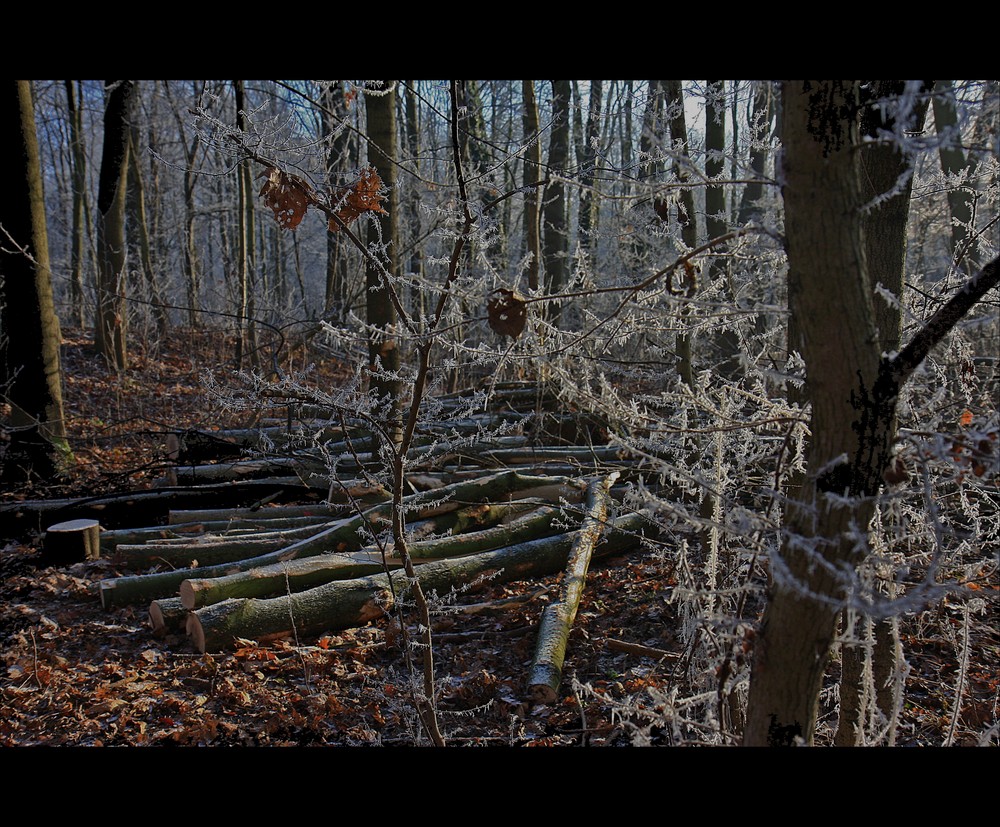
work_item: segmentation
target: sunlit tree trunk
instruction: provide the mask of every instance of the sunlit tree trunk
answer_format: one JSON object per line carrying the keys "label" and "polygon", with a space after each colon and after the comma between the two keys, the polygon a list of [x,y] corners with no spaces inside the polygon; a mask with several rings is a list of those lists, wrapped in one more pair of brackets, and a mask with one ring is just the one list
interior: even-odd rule
{"label": "sunlit tree trunk", "polygon": [[133,90],[133,81],[105,81],[105,128],[98,196],[98,278],[97,282],[98,302],[95,336],[95,347],[115,369],[124,370],[127,366],[127,307],[125,302],[126,276],[125,204],[128,167],[129,123],[129,107]]}
{"label": "sunlit tree trunk", "polygon": [[162,335],[169,327],[169,318],[163,295],[163,289],[153,267],[146,199],[142,168],[142,160],[143,154],[140,148],[139,133],[137,126],[133,124],[129,131],[129,170],[127,196],[127,202],[129,218],[128,226],[135,239],[130,246],[137,251],[140,269],[158,332]]}
{"label": "sunlit tree trunk", "polygon": [[0,112],[0,125],[9,151],[7,184],[0,206],[0,349],[1,359],[0,390],[10,405],[8,441],[0,470],[0,480],[15,482],[36,478],[46,481],[67,471],[73,459],[66,439],[61,388],[60,353],[61,336],[53,300],[42,180],[30,81],[6,81],[6,99]]}
{"label": "sunlit tree trunk", "polygon": [[[257,346],[257,332],[254,319],[255,313],[254,292],[256,268],[252,168],[250,159],[241,159],[238,172],[238,237],[236,266],[237,270],[239,307],[237,325],[236,360],[238,368],[243,368],[245,360],[256,366],[259,360],[259,350]],[[244,97],[244,85],[242,80],[234,80],[237,128],[245,133],[249,126]]]}
{"label": "sunlit tree trunk", "polygon": [[[181,106],[173,101],[170,81],[163,81],[163,89],[172,107],[185,158],[183,191],[184,195],[184,220],[183,255],[188,321],[190,327],[198,327],[200,320],[200,275],[195,236],[196,211],[195,198],[195,186],[198,180],[196,164],[201,142],[200,133],[196,131],[188,142],[186,136],[185,121]],[[205,85],[204,81],[200,82],[194,81],[192,85],[192,99],[199,102]]]}

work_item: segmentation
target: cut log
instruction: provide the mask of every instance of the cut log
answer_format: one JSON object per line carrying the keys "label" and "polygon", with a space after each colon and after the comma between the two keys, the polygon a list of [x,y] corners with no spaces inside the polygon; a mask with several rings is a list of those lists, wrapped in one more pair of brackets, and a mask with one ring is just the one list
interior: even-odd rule
{"label": "cut log", "polygon": [[553,703],[557,699],[569,635],[579,607],[591,558],[606,524],[610,487],[617,479],[618,473],[614,472],[605,479],[592,481],[588,486],[586,501],[587,513],[582,526],[575,539],[569,557],[558,600],[546,607],[542,615],[535,655],[528,682],[528,692],[535,703]]}
{"label": "cut log", "polygon": [[149,610],[150,625],[155,636],[161,637],[171,634],[181,633],[185,632],[188,611],[182,604],[180,598],[165,598],[152,601]]}
{"label": "cut log", "polygon": [[[258,568],[214,578],[193,577],[181,583],[179,589],[183,606],[192,610],[233,598],[264,598],[286,593],[296,593],[333,581],[359,577],[383,571],[385,567],[379,549],[370,547],[353,553],[324,555]],[[559,509],[547,505],[507,524],[478,531],[409,543],[408,550],[415,562],[474,554],[558,533],[553,525],[560,514]],[[398,558],[390,557],[385,562],[392,570],[401,567]],[[491,507],[493,511],[503,511],[502,507]]]}
{"label": "cut log", "polygon": [[[582,497],[580,485],[566,477],[534,477],[507,471],[483,478],[456,483],[437,490],[424,492],[404,498],[404,506],[416,516],[431,516],[448,513],[467,503],[510,501],[515,494],[555,501],[579,501]],[[335,521],[317,535],[284,548],[244,560],[197,568],[198,577],[215,577],[287,560],[358,549],[363,545],[358,530],[388,518],[392,504],[385,503],[367,510],[364,514]],[[105,580],[99,585],[103,608],[148,602],[157,598],[174,596],[182,581],[192,576],[193,568]]]}
{"label": "cut log", "polygon": [[51,525],[46,531],[43,542],[43,559],[48,563],[56,565],[68,564],[88,560],[97,560],[100,556],[100,536],[101,528],[98,520],[86,519],[77,519]]}
{"label": "cut log", "polygon": [[300,502],[320,497],[320,491],[313,490],[293,478],[279,481],[267,480],[173,489],[165,488],[86,498],[24,501],[0,504],[0,536],[10,538],[21,537],[32,531],[42,532],[46,524],[75,519],[98,519],[103,527],[112,528],[155,524],[164,518],[170,509],[215,506],[246,506],[266,497],[277,497],[285,502],[294,499]]}
{"label": "cut log", "polygon": [[[291,635],[294,631],[299,637],[360,625],[380,617],[393,608],[393,591],[405,591],[405,578],[398,572],[391,575],[381,574],[350,580],[339,580],[302,592],[269,599],[230,599],[192,612],[187,619],[187,630],[199,652],[218,651],[232,646],[235,639],[241,637],[260,641]],[[431,562],[418,566],[416,572],[422,589],[443,594],[458,588],[474,588],[477,584],[505,582],[555,573],[563,567],[578,532],[571,532],[457,559]],[[644,529],[652,532],[652,525],[642,514],[630,514],[610,522],[604,542],[596,556],[621,552],[639,546]]]}

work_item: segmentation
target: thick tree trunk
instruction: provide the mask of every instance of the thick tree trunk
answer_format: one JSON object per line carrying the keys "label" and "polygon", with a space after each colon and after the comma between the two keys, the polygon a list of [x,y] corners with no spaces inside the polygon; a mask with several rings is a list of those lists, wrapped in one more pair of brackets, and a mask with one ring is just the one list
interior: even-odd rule
{"label": "thick tree trunk", "polygon": [[[884,115],[886,102],[901,104],[907,86],[903,81],[873,81],[868,84],[872,100],[862,113],[861,132],[871,140],[862,146],[861,199],[867,203],[891,193],[895,193],[863,214],[863,227],[869,283],[874,287],[880,284],[898,299],[893,303],[880,296],[872,296],[880,348],[883,353],[899,352],[902,332],[902,296],[907,244],[906,233],[912,184],[912,160],[901,154],[895,144],[878,140],[879,130],[892,131],[897,125],[895,116]],[[876,627],[872,634],[874,651],[862,645],[843,645],[842,650],[842,672],[840,692],[840,714],[836,739],[837,745],[850,746],[862,743],[866,699],[875,703],[886,720],[892,719],[896,705],[894,690],[899,644],[895,619],[887,618],[877,621],[859,617],[858,622],[864,629],[874,622]],[[922,132],[928,104],[927,98],[918,99],[902,125],[907,130]],[[865,658],[872,658],[871,673],[876,676],[872,698],[866,685]],[[887,438],[890,443],[896,440],[897,422],[893,414]],[[845,613],[845,628],[849,621]]]}
{"label": "thick tree trunk", "polygon": [[9,434],[0,479],[21,482],[32,477],[49,480],[68,471],[73,458],[66,440],[61,387],[60,354],[61,335],[53,299],[41,169],[35,126],[30,81],[8,81],[0,126],[11,152],[11,170],[4,196],[0,201],[0,316],[0,369],[0,387],[11,407]]}
{"label": "thick tree trunk", "polygon": [[862,240],[857,145],[858,84],[854,82],[788,82],[784,83],[785,208],[789,266],[789,304],[792,315],[807,321],[799,327],[802,340],[789,345],[801,351],[807,366],[807,385],[812,403],[812,441],[809,448],[809,474],[798,501],[787,505],[783,546],[771,562],[773,583],[755,649],[744,745],[778,745],[813,741],[819,694],[839,612],[851,583],[842,574],[852,570],[859,556],[851,538],[852,525],[867,526],[871,509],[861,509],[848,471],[845,478],[839,457],[859,455],[856,401],[860,390],[870,395],[876,380],[879,354]]}

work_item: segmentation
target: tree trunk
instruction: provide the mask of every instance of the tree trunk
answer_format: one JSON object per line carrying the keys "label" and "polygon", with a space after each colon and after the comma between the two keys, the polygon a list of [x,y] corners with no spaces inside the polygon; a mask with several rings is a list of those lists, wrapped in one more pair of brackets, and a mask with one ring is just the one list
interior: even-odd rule
{"label": "tree trunk", "polygon": [[963,149],[961,130],[958,124],[953,85],[951,80],[940,80],[936,82],[933,103],[935,127],[939,142],[939,155],[942,172],[950,179],[947,197],[951,218],[951,230],[949,245],[953,262],[965,272],[971,274],[977,270],[981,259],[978,253],[978,245],[971,239],[975,229],[973,225],[973,188],[968,179],[972,174],[975,164],[968,163]]}
{"label": "tree trunk", "polygon": [[73,458],[66,440],[61,385],[60,353],[61,335],[53,299],[42,179],[30,81],[8,82],[7,99],[2,111],[2,126],[13,166],[4,198],[0,199],[0,225],[4,234],[0,243],[0,369],[0,387],[11,407],[9,441],[4,454],[0,478],[17,483],[35,477],[45,481],[68,472]]}
{"label": "tree trunk", "polygon": [[[673,163],[673,175],[679,183],[687,182],[688,174],[679,159],[688,153],[688,143],[682,82],[678,80],[664,81],[670,121],[671,142],[674,148]],[[693,249],[698,246],[698,233],[693,191],[688,187],[683,187],[680,191],[678,203],[678,222],[681,227],[681,237],[686,248]],[[690,387],[693,386],[693,363],[691,338],[689,334],[678,334],[676,344],[678,373],[682,381]],[[693,278],[684,283],[683,290],[686,296],[692,297],[696,289],[696,284]],[[687,315],[686,308],[682,313],[682,318]]]}
{"label": "tree trunk", "polygon": [[756,645],[744,739],[745,745],[789,745],[800,739],[810,745],[813,741],[819,694],[839,612],[851,583],[841,576],[845,566],[852,571],[859,555],[850,538],[851,525],[867,526],[870,509],[863,513],[858,500],[847,496],[852,480],[845,486],[839,457],[859,455],[856,400],[859,388],[869,394],[875,383],[879,355],[861,231],[857,113],[859,105],[857,82],[784,82],[784,193],[789,270],[789,310],[801,320],[801,341],[789,344],[801,352],[807,367],[807,385],[812,406],[809,472],[798,501],[789,503],[785,517],[785,535],[780,552],[771,560],[772,586]]}
{"label": "tree trunk", "polygon": [[84,327],[86,323],[84,280],[84,266],[86,254],[87,199],[86,178],[86,152],[82,121],[82,113],[77,102],[77,93],[72,80],[65,80],[70,128],[71,161],[73,194],[70,285],[71,319],[78,327]]}
{"label": "tree trunk", "polygon": [[98,306],[95,330],[95,346],[114,369],[121,371],[127,367],[127,308],[125,300],[126,278],[125,204],[128,164],[129,124],[129,108],[133,90],[133,81],[105,81],[106,101],[104,124],[105,129],[98,197]]}
{"label": "tree trunk", "polygon": [[[548,163],[549,173],[554,178],[545,189],[543,211],[543,252],[545,293],[552,294],[561,292],[568,282],[569,266],[567,199],[565,185],[559,177],[565,174],[569,153],[569,126],[570,118],[569,105],[571,90],[570,81],[552,81],[553,97],[553,124],[550,136]],[[561,300],[546,304],[546,317],[557,326],[561,313]]]}
{"label": "tree trunk", "polygon": [[395,443],[401,435],[401,405],[402,383],[398,373],[401,365],[399,345],[396,333],[397,312],[389,292],[394,291],[398,270],[398,197],[395,162],[397,158],[396,113],[396,82],[384,81],[381,89],[367,89],[365,97],[369,143],[369,162],[377,171],[388,197],[384,205],[387,215],[373,214],[368,215],[368,244],[377,248],[382,267],[368,260],[366,268],[366,297],[369,355],[370,393],[374,398],[373,412],[385,423],[387,432]]}
{"label": "tree trunk", "polygon": [[[903,81],[873,81],[869,83],[871,101],[861,114],[861,133],[871,139],[862,146],[861,199],[870,202],[895,191],[893,195],[864,213],[863,228],[869,284],[887,289],[899,301],[891,303],[882,296],[872,296],[881,352],[899,352],[902,332],[902,296],[907,244],[906,232],[912,186],[912,160],[900,153],[896,144],[878,141],[879,130],[892,131],[898,124],[896,115],[883,115],[883,104],[902,103],[906,87]],[[841,747],[862,744],[866,691],[862,683],[865,672],[863,660],[870,655],[866,646],[842,646],[842,673],[840,693],[840,713],[836,741]],[[893,617],[875,621],[872,672],[878,675],[873,698],[885,718],[890,720],[896,709],[894,693],[897,651],[899,647],[897,623]],[[901,127],[918,133],[923,131],[928,101],[919,97]],[[889,425],[889,443],[896,442],[897,421],[894,415]],[[867,617],[859,621],[866,626],[873,622]]]}
{"label": "tree trunk", "polygon": [[539,192],[545,191],[533,185],[544,177],[541,166],[542,160],[539,130],[538,110],[534,92],[534,81],[524,80],[522,84],[523,109],[522,113],[523,125],[522,142],[526,144],[523,172],[523,184],[525,188],[524,207],[524,217],[529,290],[536,291],[539,287],[539,273],[541,258]]}
{"label": "tree trunk", "polygon": [[596,167],[598,152],[597,142],[600,132],[603,86],[602,80],[591,80],[590,84],[588,114],[585,140],[583,144],[584,151],[578,162],[581,167],[581,184],[579,230],[579,236],[584,247],[592,256],[596,253],[599,206],[597,188]]}

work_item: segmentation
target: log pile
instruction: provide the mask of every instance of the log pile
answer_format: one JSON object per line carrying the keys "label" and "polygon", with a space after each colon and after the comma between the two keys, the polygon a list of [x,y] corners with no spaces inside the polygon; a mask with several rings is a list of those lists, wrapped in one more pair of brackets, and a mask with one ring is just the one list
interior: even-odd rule
{"label": "log pile", "polygon": [[[100,554],[131,573],[101,581],[100,598],[105,609],[131,605],[147,605],[154,633],[185,632],[199,652],[231,648],[238,639],[268,640],[293,634],[302,637],[362,624],[390,612],[410,589],[389,532],[392,503],[379,481],[382,461],[371,434],[353,424],[310,421],[297,425],[236,432],[176,432],[169,441],[175,464],[166,476],[169,483],[190,483],[196,492],[252,486],[267,493],[256,502],[202,499],[205,509],[173,508],[151,520],[100,533]],[[474,416],[459,412],[463,396],[455,395],[453,419],[446,412],[420,433],[408,457],[405,498],[407,548],[423,591],[442,594],[474,584],[535,578],[565,571],[560,598],[543,615],[529,691],[537,702],[552,702],[558,690],[565,649],[591,559],[638,547],[656,528],[645,516],[621,509],[622,482],[641,474],[641,463],[595,438],[607,435],[598,423],[578,421],[570,415],[524,411],[525,405],[539,406],[535,389],[511,388],[500,411]],[[131,501],[178,500],[171,487],[135,495]],[[54,514],[87,517],[95,506],[64,504]],[[290,488],[298,493],[298,505],[263,505],[265,500],[282,500]],[[60,532],[54,530],[52,543],[58,546]]]}

